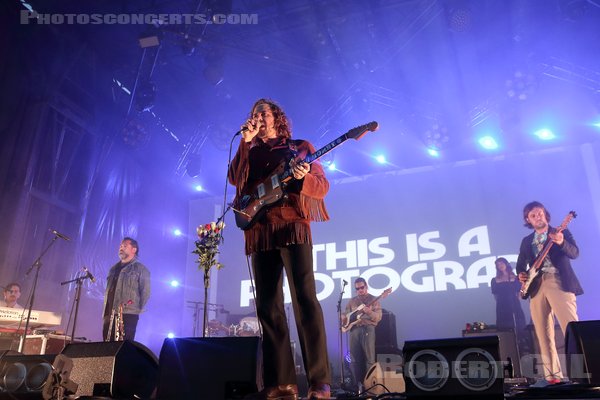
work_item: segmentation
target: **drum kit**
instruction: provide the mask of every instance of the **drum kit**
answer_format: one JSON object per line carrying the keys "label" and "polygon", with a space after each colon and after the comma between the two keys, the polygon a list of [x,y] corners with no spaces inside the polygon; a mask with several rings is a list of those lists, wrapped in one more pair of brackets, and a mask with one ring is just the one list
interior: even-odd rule
{"label": "drum kit", "polygon": [[257,317],[245,317],[240,320],[238,324],[232,324],[228,326],[224,325],[221,321],[215,320],[210,320],[208,324],[208,337],[237,337],[260,336],[260,326]]}

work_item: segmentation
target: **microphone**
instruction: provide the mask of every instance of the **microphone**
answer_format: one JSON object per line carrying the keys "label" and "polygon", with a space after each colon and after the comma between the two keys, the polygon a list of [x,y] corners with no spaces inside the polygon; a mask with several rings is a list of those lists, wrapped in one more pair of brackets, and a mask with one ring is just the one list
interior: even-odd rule
{"label": "microphone", "polygon": [[348,283],[346,280],[343,280],[343,284],[345,287]]}
{"label": "microphone", "polygon": [[243,133],[243,132],[248,130],[248,128],[247,127],[243,127],[243,128],[236,132],[233,137],[235,137]]}
{"label": "microphone", "polygon": [[96,280],[92,273],[84,266],[83,269],[84,272],[86,272],[86,276],[90,279],[92,283],[95,283]]}
{"label": "microphone", "polygon": [[71,239],[67,236],[55,230],[51,229],[49,229],[54,235],[66,241],[70,241]]}

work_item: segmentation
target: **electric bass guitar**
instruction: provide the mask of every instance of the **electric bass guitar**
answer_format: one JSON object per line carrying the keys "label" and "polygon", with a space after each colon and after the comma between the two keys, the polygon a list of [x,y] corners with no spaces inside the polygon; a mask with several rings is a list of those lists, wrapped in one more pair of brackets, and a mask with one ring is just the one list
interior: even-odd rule
{"label": "electric bass guitar", "polygon": [[[249,229],[252,225],[269,206],[271,206],[285,198],[285,188],[289,181],[293,179],[293,173],[290,164],[293,160],[288,161],[290,162],[280,164],[267,178],[249,190],[245,194],[238,198],[234,199],[232,206],[235,216],[236,224],[240,229],[245,230]],[[369,131],[374,131],[378,129],[378,122],[371,122],[352,129],[313,153],[308,155],[296,164],[310,164],[329,152],[347,140],[352,139],[358,140]]]}
{"label": "electric bass guitar", "polygon": [[377,297],[367,304],[362,304],[354,310],[346,315],[346,323],[342,325],[341,329],[344,333],[348,331],[355,325],[358,323],[362,315],[364,315],[363,309],[372,305],[379,300],[384,298],[388,296],[391,292],[393,288],[387,288],[381,295]]}
{"label": "electric bass guitar", "polygon": [[[541,268],[544,260],[548,254],[554,243],[549,237],[546,241],[545,245],[538,255],[533,264],[528,270],[528,279],[522,285],[520,292],[520,298],[525,299],[537,293],[541,282],[540,278],[542,274]],[[558,233],[563,231],[567,226],[577,215],[575,211],[570,211],[560,225],[553,233]]]}

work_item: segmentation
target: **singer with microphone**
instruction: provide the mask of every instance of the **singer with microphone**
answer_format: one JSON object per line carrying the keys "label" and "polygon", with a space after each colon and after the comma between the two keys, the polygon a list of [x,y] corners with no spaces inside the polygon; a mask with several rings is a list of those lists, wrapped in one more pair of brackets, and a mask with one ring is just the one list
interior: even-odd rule
{"label": "singer with microphone", "polygon": [[[106,342],[115,340],[115,336],[121,340],[134,340],[139,319],[150,296],[150,272],[139,260],[139,246],[136,240],[126,236],[120,244],[118,254],[120,260],[109,270],[105,293],[103,319],[103,338]],[[88,276],[93,280],[93,275],[87,270]],[[118,332],[122,328],[125,332]]]}
{"label": "singer with microphone", "polygon": [[308,399],[324,399],[330,397],[330,373],[323,313],[316,296],[316,288],[313,270],[311,221],[325,221],[329,219],[323,200],[330,187],[319,162],[309,164],[297,162],[316,150],[309,142],[302,140],[292,140],[289,120],[280,106],[268,99],[259,99],[252,107],[248,118],[241,128],[241,140],[228,172],[229,182],[236,187],[235,208],[239,199],[269,177],[283,162],[290,166],[293,177],[285,187],[286,196],[279,202],[273,204],[244,231],[246,255],[250,256],[256,291],[257,316],[263,328],[263,372],[264,390],[247,398],[254,399],[279,399],[298,400],[298,388],[284,304],[282,282],[285,269],[291,294],[296,324],[309,386]]}

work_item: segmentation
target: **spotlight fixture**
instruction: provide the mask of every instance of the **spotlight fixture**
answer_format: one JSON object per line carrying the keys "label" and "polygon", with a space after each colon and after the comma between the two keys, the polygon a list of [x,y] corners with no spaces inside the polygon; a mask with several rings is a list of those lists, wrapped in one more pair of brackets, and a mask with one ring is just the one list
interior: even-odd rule
{"label": "spotlight fixture", "polygon": [[130,119],[126,124],[122,130],[122,136],[123,142],[127,145],[131,147],[140,147],[146,144],[149,140],[150,136],[141,122],[135,119]]}
{"label": "spotlight fixture", "polygon": [[425,131],[422,135],[422,139],[429,155],[433,157],[439,157],[441,150],[445,148],[450,141],[449,130],[447,126],[443,124],[436,120],[431,125],[429,129]]}
{"label": "spotlight fixture", "polygon": [[544,128],[535,132],[534,135],[540,139],[546,141],[551,140],[556,138],[556,136],[550,129]]}
{"label": "spotlight fixture", "polygon": [[439,150],[429,147],[431,148],[427,148],[427,151],[429,155],[436,158],[440,156],[440,154]]}
{"label": "spotlight fixture", "polygon": [[516,70],[512,77],[511,77],[505,81],[506,91],[507,96],[511,99],[522,101],[529,99],[535,90],[537,84],[535,78],[533,74],[524,72],[520,70]]}
{"label": "spotlight fixture", "polygon": [[489,136],[484,136],[480,138],[479,139],[478,141],[481,147],[487,150],[493,150],[498,148],[499,147],[498,143],[494,137],[487,135]]}

